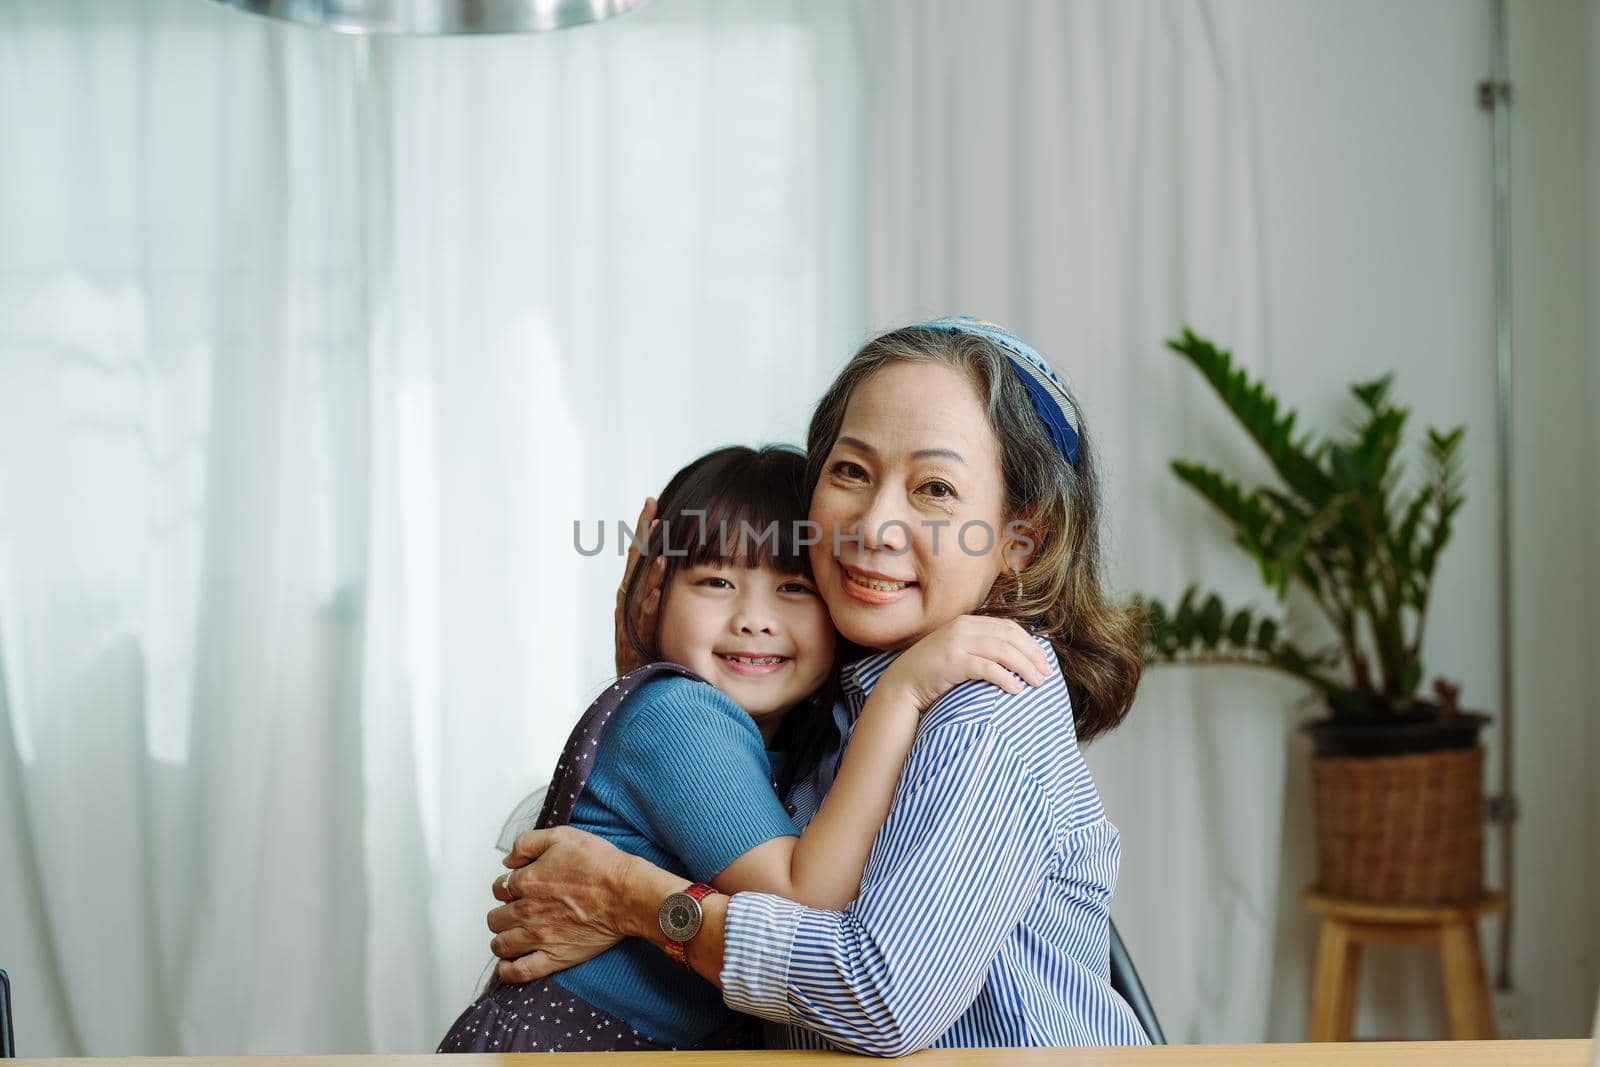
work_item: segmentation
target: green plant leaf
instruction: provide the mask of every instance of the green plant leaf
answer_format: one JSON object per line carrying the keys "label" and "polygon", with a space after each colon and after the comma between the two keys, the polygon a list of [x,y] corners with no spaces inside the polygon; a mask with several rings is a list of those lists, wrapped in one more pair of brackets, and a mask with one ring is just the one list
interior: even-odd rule
{"label": "green plant leaf", "polygon": [[1169,611],[1158,598],[1138,597],[1134,601],[1145,622],[1145,660],[1154,663],[1235,665],[1271,668],[1288,673],[1329,694],[1343,694],[1348,689],[1325,672],[1338,664],[1338,651],[1311,653],[1279,638],[1281,628],[1276,621],[1266,616],[1257,623],[1250,608],[1235,611],[1226,629],[1219,622],[1228,613],[1218,594],[1202,596],[1196,586],[1186,589],[1175,611]]}
{"label": "green plant leaf", "polygon": [[1432,502],[1433,509],[1432,524],[1418,552],[1417,568],[1424,582],[1430,584],[1435,571],[1438,556],[1451,537],[1453,518],[1465,501],[1460,489],[1459,447],[1465,431],[1465,426],[1459,426],[1448,432],[1428,430],[1428,458],[1433,471]]}
{"label": "green plant leaf", "polygon": [[1422,518],[1431,500],[1430,493],[1418,492],[1404,503],[1397,501],[1396,506],[1402,513],[1402,518],[1391,540],[1391,550],[1398,564],[1408,572],[1416,565],[1416,537]]}
{"label": "green plant leaf", "polygon": [[1375,413],[1384,407],[1389,389],[1392,384],[1393,375],[1390,373],[1370,382],[1352,384],[1351,389],[1354,396],[1370,411]]}
{"label": "green plant leaf", "polygon": [[1263,618],[1260,622],[1256,639],[1256,646],[1264,651],[1270,652],[1275,646],[1275,641],[1279,627],[1273,618]]}
{"label": "green plant leaf", "polygon": [[1207,645],[1215,646],[1221,639],[1223,619],[1226,612],[1221,599],[1213,593],[1206,601],[1200,616],[1201,634]]}
{"label": "green plant leaf", "polygon": [[1419,650],[1436,568],[1464,501],[1460,464],[1463,429],[1427,430],[1421,487],[1407,485],[1399,455],[1412,411],[1394,401],[1392,374],[1350,385],[1357,412],[1335,436],[1296,436],[1296,413],[1234,363],[1233,355],[1186,329],[1167,345],[1197,368],[1276,473],[1276,484],[1249,487],[1210,465],[1188,458],[1172,462],[1173,473],[1223,515],[1237,544],[1256,562],[1263,582],[1282,601],[1298,583],[1333,624],[1339,645],[1310,651],[1285,639],[1280,622],[1245,609],[1229,612],[1220,597],[1190,587],[1170,613],[1159,601],[1148,601],[1146,653],[1154,662],[1231,663],[1267,667],[1293,675],[1319,690],[1337,715],[1366,715],[1412,708],[1423,674]]}
{"label": "green plant leaf", "polygon": [[1235,615],[1227,630],[1227,639],[1231,644],[1242,647],[1248,647],[1252,621],[1251,613],[1247,609],[1238,611]]}
{"label": "green plant leaf", "polygon": [[1206,379],[1286,483],[1298,494],[1310,501],[1320,503],[1330,491],[1331,487],[1314,454],[1305,443],[1296,442],[1292,436],[1297,415],[1291,410],[1280,411],[1278,402],[1260,382],[1253,381],[1244,371],[1233,366],[1231,353],[1218,348],[1186,328],[1180,338],[1167,341],[1168,347],[1190,361]]}

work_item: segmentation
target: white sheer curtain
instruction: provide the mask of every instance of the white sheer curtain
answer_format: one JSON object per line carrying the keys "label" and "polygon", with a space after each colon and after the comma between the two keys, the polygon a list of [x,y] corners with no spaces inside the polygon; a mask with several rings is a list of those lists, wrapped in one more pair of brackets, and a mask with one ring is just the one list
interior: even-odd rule
{"label": "white sheer curtain", "polygon": [[[1468,505],[1444,568],[1428,651],[1434,670],[1464,679],[1468,700],[1493,703],[1497,683],[1492,574],[1495,512],[1488,130],[1471,97],[1488,63],[1488,7],[1440,2],[1401,5],[1219,2],[1034,3],[1023,0],[861,0],[872,130],[869,290],[873,325],[962,311],[1010,324],[1041,347],[1079,393],[1104,466],[1117,585],[1171,596],[1198,578],[1240,600],[1267,604],[1254,571],[1166,466],[1172,457],[1210,457],[1231,469],[1266,472],[1205,384],[1162,345],[1187,324],[1227,346],[1318,426],[1337,425],[1348,383],[1397,369],[1397,389],[1423,426],[1470,422]],[[1294,725],[1314,713],[1296,687],[1249,673],[1151,672],[1128,724],[1088,753],[1111,815],[1123,832],[1123,869],[1113,909],[1172,1041],[1303,1040],[1312,932],[1297,899],[1311,877],[1308,766]],[[1418,954],[1371,952],[1362,1024],[1369,1033],[1443,1034],[1434,965]]]}
{"label": "white sheer curtain", "polygon": [[470,997],[488,956],[482,922],[500,818],[548,769],[568,726],[610,671],[609,603],[621,567],[613,549],[587,560],[573,549],[573,521],[632,520],[639,501],[692,455],[726,441],[799,440],[811,402],[861,330],[857,138],[848,12],[833,3],[671,3],[601,26],[541,38],[359,40],[256,19],[197,0],[32,0],[0,8],[0,603],[0,962],[16,979],[21,1050],[40,1055],[427,1049]]}

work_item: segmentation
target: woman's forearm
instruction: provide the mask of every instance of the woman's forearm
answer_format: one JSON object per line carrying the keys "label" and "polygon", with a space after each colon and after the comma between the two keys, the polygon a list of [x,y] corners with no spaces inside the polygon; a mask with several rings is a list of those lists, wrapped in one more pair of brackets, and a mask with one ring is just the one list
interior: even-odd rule
{"label": "woman's forearm", "polygon": [[[668,896],[687,887],[683,877],[667,872],[645,860],[634,857],[619,893],[627,934],[647,940],[664,951],[668,939],[662,931],[658,918],[659,908]],[[727,897],[718,893],[701,901],[702,925],[699,931],[687,944],[687,958],[694,971],[720,989],[724,950]]]}

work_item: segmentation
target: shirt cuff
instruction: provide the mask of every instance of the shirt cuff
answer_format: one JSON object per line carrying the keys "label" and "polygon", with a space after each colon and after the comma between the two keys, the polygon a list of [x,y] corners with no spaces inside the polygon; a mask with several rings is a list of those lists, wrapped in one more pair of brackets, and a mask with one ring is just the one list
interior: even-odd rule
{"label": "shirt cuff", "polygon": [[741,892],[731,896],[727,906],[724,935],[724,957],[721,975],[725,1003],[734,1010],[784,1023],[792,1022],[788,993],[788,973],[795,933],[806,909],[800,904],[775,896],[751,892]]}

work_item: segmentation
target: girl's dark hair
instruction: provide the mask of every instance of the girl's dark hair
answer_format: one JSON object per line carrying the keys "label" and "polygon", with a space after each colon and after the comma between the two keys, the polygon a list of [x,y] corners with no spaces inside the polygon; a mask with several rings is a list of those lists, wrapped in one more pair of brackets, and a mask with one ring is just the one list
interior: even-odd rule
{"label": "girl's dark hair", "polygon": [[1141,625],[1137,610],[1113,601],[1103,585],[1100,554],[1100,489],[1095,454],[1077,402],[1068,396],[1080,444],[1075,465],[1060,454],[1038,418],[1030,396],[1003,349],[979,335],[908,326],[879,336],[867,343],[842,370],[816,408],[808,432],[807,494],[816,486],[839,433],[849,399],[856,388],[883,367],[896,362],[937,363],[956,368],[971,382],[998,442],[1004,483],[1006,520],[1025,519],[1035,528],[1035,551],[1020,575],[1021,591],[1011,574],[1002,575],[992,590],[984,614],[1016,619],[1046,635],[1054,646],[1071,700],[1078,739],[1084,743],[1114,728],[1128,713],[1142,672]]}
{"label": "girl's dark hair", "polygon": [[[805,454],[792,446],[768,445],[758,449],[742,446],[724,446],[695,460],[676,473],[658,497],[655,532],[635,531],[640,541],[640,560],[623,591],[626,636],[638,655],[652,662],[660,659],[658,632],[640,633],[636,611],[650,563],[659,555],[666,556],[656,619],[662,618],[676,573],[683,568],[710,564],[769,566],[783,573],[811,578],[809,554],[803,539],[809,504]],[[824,687],[788,714],[773,743],[789,755],[781,788],[812,770],[831,736],[830,706],[837,692],[838,655]]]}

